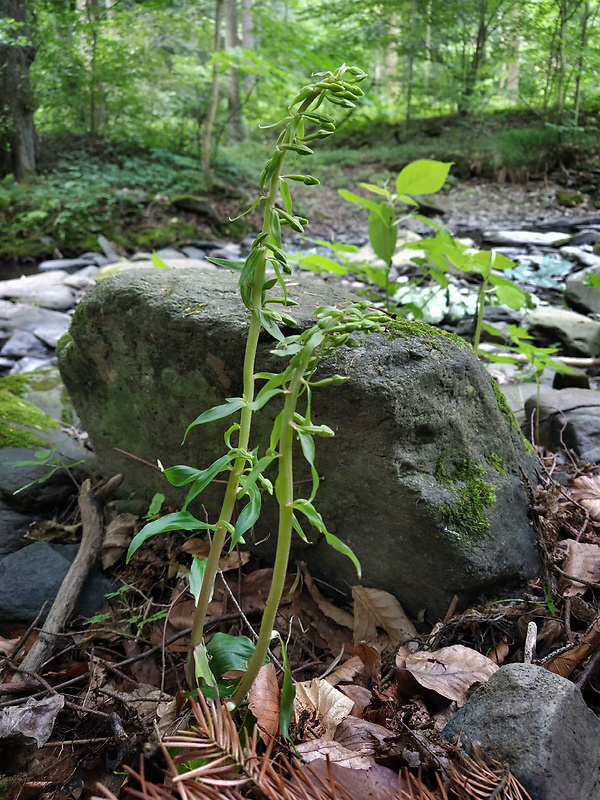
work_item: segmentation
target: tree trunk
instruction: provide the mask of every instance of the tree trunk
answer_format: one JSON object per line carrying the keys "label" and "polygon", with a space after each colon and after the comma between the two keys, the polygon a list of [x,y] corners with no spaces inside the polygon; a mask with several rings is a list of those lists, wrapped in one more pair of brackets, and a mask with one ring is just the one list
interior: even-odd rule
{"label": "tree trunk", "polygon": [[[230,144],[241,143],[244,138],[242,115],[240,78],[238,70],[230,67],[227,71],[228,121],[228,136]],[[233,49],[239,45],[238,28],[238,17],[237,0],[224,0],[225,24],[225,49]]]}
{"label": "tree trunk", "polygon": [[416,18],[416,0],[412,0],[410,36],[410,42],[407,63],[406,107],[405,126],[407,132],[410,124],[411,103],[413,87],[414,71],[415,38]]}
{"label": "tree trunk", "polygon": [[[202,132],[201,149],[201,160],[203,173],[207,188],[210,188],[212,181],[210,166],[210,155],[212,132],[219,101],[219,65],[215,61],[212,68],[212,83],[210,103]],[[221,20],[222,16],[223,0],[216,0],[215,7],[215,25],[214,48],[216,52],[221,49]]]}
{"label": "tree trunk", "polygon": [[488,28],[486,20],[487,0],[479,0],[478,6],[479,14],[479,19],[477,35],[474,53],[469,64],[465,79],[463,93],[459,100],[458,111],[461,116],[466,116],[471,109],[470,107],[480,69],[485,60],[485,54],[487,39]]}
{"label": "tree trunk", "polygon": [[18,181],[25,181],[35,174],[35,132],[33,116],[34,104],[30,83],[29,71],[35,57],[35,50],[32,44],[23,44],[18,41],[29,36],[27,24],[27,7],[26,0],[0,0],[0,19],[14,19],[16,24],[9,37],[0,40],[0,177],[12,172]]}

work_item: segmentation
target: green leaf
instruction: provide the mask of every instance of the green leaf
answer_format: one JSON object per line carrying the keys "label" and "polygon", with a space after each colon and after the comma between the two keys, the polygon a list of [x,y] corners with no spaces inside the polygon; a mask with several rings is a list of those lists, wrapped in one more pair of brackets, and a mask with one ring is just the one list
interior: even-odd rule
{"label": "green leaf", "polygon": [[225,404],[211,408],[204,412],[191,423],[186,430],[182,444],[184,443],[189,432],[193,427],[227,417],[240,410],[246,405],[246,401],[241,398],[227,398]]}
{"label": "green leaf", "polygon": [[154,519],[159,513],[163,503],[165,499],[164,495],[160,493],[155,493],[152,499],[148,512],[145,517],[145,519],[150,520]]}
{"label": "green leaf", "polygon": [[262,326],[272,337],[278,341],[283,342],[285,338],[274,319],[271,313],[264,310],[256,309],[255,311],[260,321]]}
{"label": "green leaf", "polygon": [[205,645],[201,643],[194,648],[194,656],[195,676],[209,686],[213,687],[217,687],[217,681],[210,668],[209,663],[207,649]]}
{"label": "green leaf", "polygon": [[310,502],[305,499],[298,499],[292,503],[292,507],[304,514],[312,525],[318,530],[324,534],[327,542],[334,549],[349,558],[355,566],[359,579],[361,576],[361,568],[360,563],[352,550],[337,537],[328,531],[321,516]]}
{"label": "green leaf", "polygon": [[286,648],[283,639],[279,633],[277,633],[280,642],[282,658],[284,667],[284,675],[282,685],[280,700],[280,729],[282,736],[292,742],[289,733],[289,727],[294,715],[294,703],[296,691],[293,681]]}
{"label": "green leaf", "polygon": [[301,526],[300,525],[296,516],[292,514],[292,526],[293,528],[304,542],[308,543],[308,540]]}
{"label": "green leaf", "polygon": [[312,490],[309,498],[309,502],[312,502],[317,492],[319,484],[319,475],[314,465],[315,451],[315,446],[313,438],[310,434],[306,433],[301,429],[297,430],[303,454],[310,467],[312,480]]}
{"label": "green leaf", "polygon": [[588,272],[587,276],[585,280],[584,285],[591,288],[600,288],[600,277],[592,272]]}
{"label": "green leaf", "polygon": [[336,374],[328,378],[326,378],[316,381],[310,381],[310,387],[317,387],[331,385],[340,385],[347,382],[349,380],[349,376],[344,376]]}
{"label": "green leaf", "polygon": [[336,274],[344,275],[349,271],[348,267],[342,265],[327,257],[320,254],[310,254],[300,259],[300,266],[316,272],[330,272]]}
{"label": "green leaf", "polygon": [[381,203],[375,212],[370,214],[368,221],[368,228],[369,240],[377,256],[383,260],[387,265],[390,265],[395,251],[397,238],[397,226],[394,224],[395,220],[395,215],[393,210],[387,203]]}
{"label": "green leaf", "polygon": [[519,287],[508,280],[492,274],[489,278],[489,282],[495,287],[495,292],[498,299],[501,303],[515,310],[520,310],[526,302],[526,296]]}
{"label": "green leaf", "polygon": [[377,186],[369,183],[359,182],[359,186],[379,195],[384,196],[389,199],[391,196],[390,192],[386,189]]}
{"label": "green leaf", "polygon": [[174,486],[180,487],[197,479],[202,472],[202,470],[183,465],[177,465],[164,470],[164,474],[167,479]]}
{"label": "green leaf", "polygon": [[[196,607],[197,606],[205,574],[208,558],[200,559],[198,556],[194,555],[189,575],[189,584],[190,592],[194,598]],[[209,602],[212,600],[214,589],[214,583],[210,593]]]}
{"label": "green leaf", "polygon": [[137,549],[150,537],[159,533],[177,530],[196,531],[194,530],[209,529],[214,530],[215,526],[198,520],[190,513],[186,511],[181,511],[169,514],[150,522],[143,527],[133,539],[129,547],[126,560],[128,562]]}
{"label": "green leaf", "polygon": [[443,187],[453,162],[442,162],[426,159],[421,159],[408,164],[399,174],[396,180],[396,191],[398,195],[404,194],[415,195],[435,193]]}
{"label": "green leaf", "polygon": [[281,248],[282,243],[281,238],[281,226],[279,214],[278,210],[276,208],[272,208],[270,224],[271,236],[272,240],[274,244]]}
{"label": "green leaf", "polygon": [[248,209],[235,217],[230,219],[231,223],[232,222],[236,221],[248,214],[256,208],[262,201],[266,199],[262,194],[256,199]]}
{"label": "green leaf", "polygon": [[341,197],[352,203],[359,204],[372,211],[378,211],[379,204],[374,201],[367,199],[346,190],[339,189],[338,192]]}
{"label": "green leaf", "polygon": [[250,485],[246,489],[250,501],[245,505],[239,515],[235,525],[234,532],[229,549],[230,553],[238,543],[243,542],[243,535],[252,528],[260,516],[261,504],[261,491],[254,485]]}
{"label": "green leaf", "polygon": [[235,260],[211,257],[207,257],[206,260],[216,265],[237,270],[238,271],[242,269],[244,265],[245,261],[243,260]]}
{"label": "green leaf", "polygon": [[219,473],[227,468],[234,457],[231,453],[221,457],[214,462],[207,468],[200,473],[188,492],[183,509],[184,511],[191,501],[197,497]]}
{"label": "green leaf", "polygon": [[152,261],[153,267],[158,268],[169,269],[168,265],[163,262],[157,254],[156,251],[153,251],[152,256]]}
{"label": "green leaf", "polygon": [[[219,679],[225,673],[231,671],[240,671],[245,672],[255,649],[253,642],[246,636],[235,636],[218,632],[213,635],[207,647],[210,658],[210,667],[213,674]],[[267,657],[263,663],[268,663]]]}
{"label": "green leaf", "polygon": [[[288,185],[285,179],[280,177],[280,191],[283,202],[287,212],[291,215],[292,213],[292,200],[290,190]],[[288,177],[292,177],[296,180],[296,176],[285,176]]]}

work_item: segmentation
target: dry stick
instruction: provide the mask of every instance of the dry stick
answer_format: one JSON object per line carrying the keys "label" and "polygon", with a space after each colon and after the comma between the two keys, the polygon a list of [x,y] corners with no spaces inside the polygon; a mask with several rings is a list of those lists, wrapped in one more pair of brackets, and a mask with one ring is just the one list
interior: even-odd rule
{"label": "dry stick", "polygon": [[[55,650],[59,641],[57,635],[62,633],[71,614],[88,575],[100,553],[104,531],[103,520],[103,501],[116,491],[124,478],[120,474],[112,478],[100,489],[93,493],[89,478],[82,484],[78,499],[82,519],[83,535],[77,555],[64,579],[44,624],[37,639],[23,661],[20,668],[23,673],[37,672],[42,665],[46,662]],[[12,678],[19,681],[21,676],[18,671]]]}

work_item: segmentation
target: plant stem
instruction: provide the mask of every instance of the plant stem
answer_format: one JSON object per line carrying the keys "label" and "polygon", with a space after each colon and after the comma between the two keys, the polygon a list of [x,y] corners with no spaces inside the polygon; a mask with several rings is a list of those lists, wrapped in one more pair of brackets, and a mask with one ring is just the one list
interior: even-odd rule
{"label": "plant stem", "polygon": [[301,360],[294,372],[285,401],[281,427],[278,492],[279,514],[278,540],[271,584],[255,649],[245,673],[231,698],[231,702],[237,707],[243,702],[264,662],[272,636],[272,632],[286,577],[292,535],[293,501],[293,464],[292,453],[294,429],[293,425],[296,406],[302,386],[303,377],[310,354],[306,354]]}
{"label": "plant stem", "polygon": [[488,284],[491,268],[493,255],[490,253],[488,266],[486,271],[482,277],[482,283],[478,292],[476,324],[475,328],[473,344],[473,351],[477,357],[480,342],[484,310],[485,310],[485,296]]}

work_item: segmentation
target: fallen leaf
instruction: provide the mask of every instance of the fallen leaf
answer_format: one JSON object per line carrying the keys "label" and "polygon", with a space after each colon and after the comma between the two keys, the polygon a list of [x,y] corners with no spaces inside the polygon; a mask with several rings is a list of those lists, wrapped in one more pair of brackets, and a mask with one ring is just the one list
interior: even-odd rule
{"label": "fallen leaf", "polygon": [[579,644],[567,651],[563,651],[555,656],[547,660],[543,665],[546,669],[553,673],[565,678],[569,678],[573,671],[588,658],[591,653],[600,645],[600,620],[597,619],[595,623],[587,633]]}
{"label": "fallen leaf", "polygon": [[504,661],[509,652],[509,646],[506,637],[503,638],[490,653],[489,657],[491,661],[500,666]]}
{"label": "fallen leaf", "polygon": [[321,593],[310,575],[304,562],[298,562],[298,566],[302,574],[305,587],[317,605],[320,611],[339,625],[346,627],[352,630],[354,625],[354,618],[352,614],[336,606],[324,597]]}
{"label": "fallen leaf", "polygon": [[[382,649],[390,645],[398,645],[417,636],[417,631],[406,615],[399,601],[391,594],[381,590],[359,586],[353,586],[352,591],[354,602],[354,641],[358,643],[363,642]],[[385,632],[384,636],[381,631]]]}
{"label": "fallen leaf", "polygon": [[368,679],[379,682],[381,675],[381,654],[377,649],[362,642],[353,648],[353,655],[359,657],[363,663],[365,675]]}
{"label": "fallen leaf", "polygon": [[270,662],[260,669],[249,693],[249,709],[257,720],[261,739],[267,744],[279,735],[280,693],[274,664]]}
{"label": "fallen leaf", "polygon": [[354,770],[365,770],[374,765],[374,761],[372,756],[368,756],[360,755],[338,743],[325,738],[318,738],[297,745],[296,749],[302,756],[304,762],[309,763],[320,758],[324,760],[328,757],[331,763]]}
{"label": "fallen leaf", "polygon": [[[593,544],[586,544],[570,539],[558,543],[557,547],[565,552],[565,558],[562,565],[562,571],[575,578],[582,578],[587,581],[598,582],[600,578],[600,546]],[[587,590],[587,586],[562,576],[559,581],[559,589],[565,597],[579,596],[584,594]]]}
{"label": "fallen leaf", "polygon": [[342,720],[338,726],[334,736],[334,740],[350,750],[363,755],[374,755],[377,745],[383,743],[384,739],[388,738],[393,734],[385,727],[372,722],[354,717],[350,715]]}
{"label": "fallen leaf", "polygon": [[353,684],[339,686],[340,691],[354,702],[354,705],[351,711],[351,715],[355,717],[361,717],[364,710],[370,703],[372,699],[372,692],[367,688]]}
{"label": "fallen leaf", "polygon": [[[337,792],[341,798],[349,797],[353,800],[374,800],[374,798],[396,798],[400,800],[415,798],[420,795],[404,793],[403,788],[409,785],[395,771],[375,763],[367,769],[352,769],[320,759],[314,759],[310,765],[300,767],[310,781],[312,774],[319,780],[316,787],[329,786],[329,775],[335,782]],[[337,788],[342,787],[343,793]]]}
{"label": "fallen leaf", "polygon": [[130,513],[123,513],[119,515],[107,525],[102,545],[101,556],[103,569],[106,569],[114,565],[127,550],[135,533],[136,525],[138,521],[138,517]]}
{"label": "fallen leaf", "polygon": [[584,475],[571,479],[568,482],[570,495],[576,502],[588,509],[590,516],[596,519],[600,519],[600,475],[593,475],[591,476]]}
{"label": "fallen leaf", "polygon": [[340,664],[330,673],[322,679],[325,680],[333,686],[342,681],[350,681],[364,670],[365,666],[361,658],[357,655],[354,655],[346,661]]}
{"label": "fallen leaf", "polygon": [[354,702],[325,680],[313,679],[313,680],[296,684],[296,694],[294,702],[294,710],[296,717],[300,716],[307,712],[314,718],[311,722],[311,728],[316,735],[328,740],[332,740],[337,726],[351,712]]}
{"label": "fallen leaf", "polygon": [[420,651],[416,653],[402,654],[398,660],[405,665],[399,669],[406,669],[421,686],[434,691],[446,698],[456,701],[459,706],[466,702],[470,686],[477,682],[486,682],[499,667],[488,658],[471,648],[460,645],[454,645],[435,651]]}
{"label": "fallen leaf", "polygon": [[[246,564],[250,558],[250,552],[246,551],[234,551],[220,557],[218,563],[219,569],[223,572],[238,568]],[[182,546],[182,551],[195,556],[201,559],[207,558],[210,551],[210,541],[194,537],[185,541]]]}
{"label": "fallen leaf", "polygon": [[29,699],[21,705],[5,708],[0,719],[0,739],[11,738],[20,735],[26,739],[34,739],[40,748],[50,737],[56,718],[64,705],[65,699],[63,695],[56,694],[41,700]]}
{"label": "fallen leaf", "polygon": [[13,653],[15,648],[20,640],[18,637],[13,639],[7,639],[0,636],[0,652],[3,656],[8,657]]}

